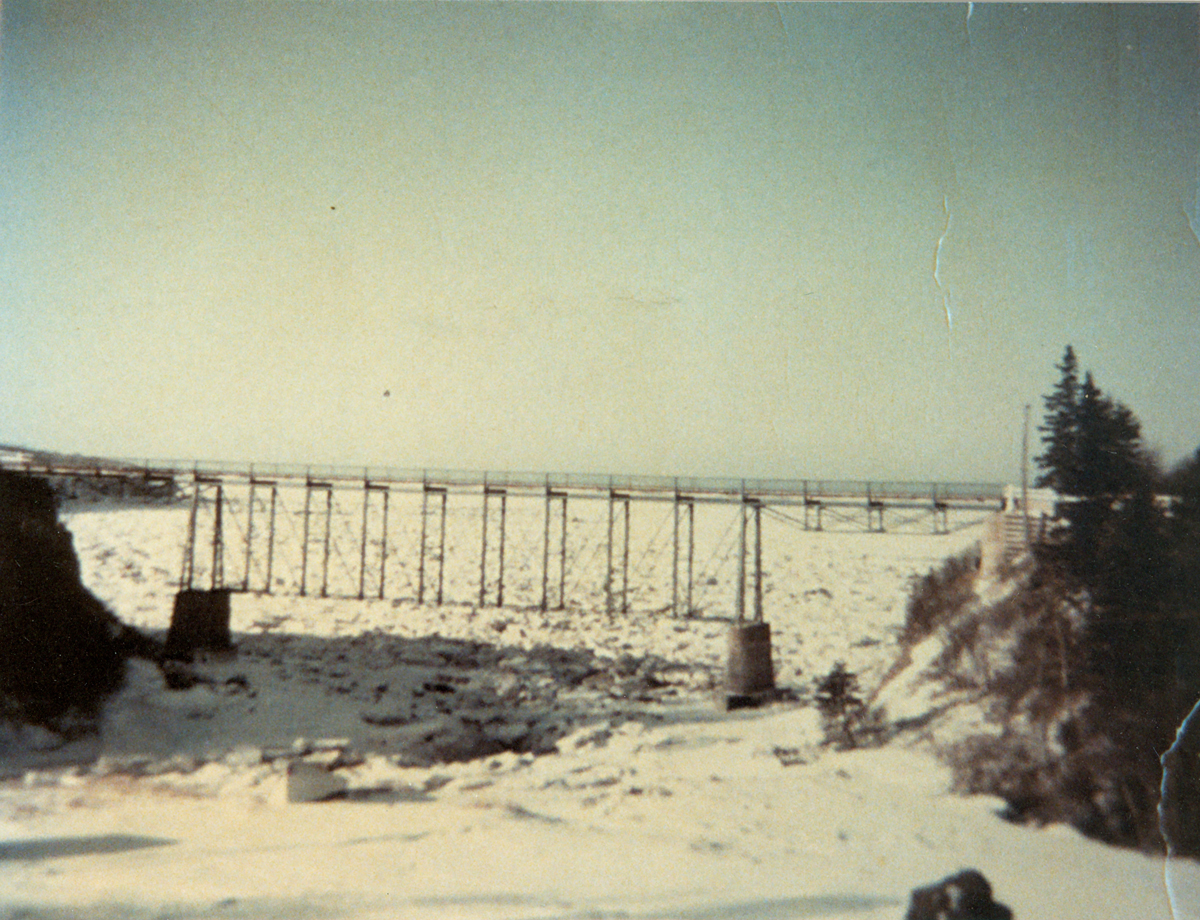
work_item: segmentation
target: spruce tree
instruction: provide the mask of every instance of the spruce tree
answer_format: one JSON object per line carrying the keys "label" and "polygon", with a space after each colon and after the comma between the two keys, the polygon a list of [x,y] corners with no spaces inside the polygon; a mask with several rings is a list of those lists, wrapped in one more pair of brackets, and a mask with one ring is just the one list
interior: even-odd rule
{"label": "spruce tree", "polygon": [[1042,471],[1035,482],[1036,487],[1050,488],[1063,495],[1074,495],[1078,479],[1076,459],[1076,445],[1078,438],[1078,408],[1080,387],[1077,360],[1072,346],[1067,344],[1061,364],[1055,365],[1061,375],[1060,380],[1053,391],[1044,398],[1046,413],[1044,422],[1039,428],[1046,451],[1034,459]]}
{"label": "spruce tree", "polygon": [[[1096,597],[1105,597],[1121,605],[1135,583],[1144,586],[1145,579],[1126,577],[1136,571],[1155,572],[1160,568],[1158,554],[1144,552],[1159,545],[1159,515],[1153,500],[1154,477],[1142,446],[1140,424],[1128,407],[1104,394],[1088,371],[1080,382],[1080,370],[1073,348],[1068,345],[1058,368],[1061,380],[1045,399],[1046,417],[1041,427],[1045,451],[1036,459],[1042,471],[1036,484],[1054,489],[1060,495],[1055,512],[1064,525],[1055,532],[1054,548],[1045,551],[1063,562],[1071,576]],[[1142,551],[1139,562],[1128,558],[1136,546]]]}
{"label": "spruce tree", "polygon": [[1034,460],[1042,468],[1035,485],[1052,489],[1067,499],[1097,500],[1110,507],[1115,501],[1136,491],[1145,484],[1148,473],[1141,442],[1140,424],[1129,408],[1103,394],[1089,371],[1080,383],[1078,363],[1072,347],[1068,345],[1061,363],[1056,366],[1061,376],[1053,391],[1044,398],[1046,413],[1043,424],[1039,427],[1046,450]]}
{"label": "spruce tree", "polygon": [[[1130,845],[1159,846],[1160,752],[1171,746],[1181,719],[1193,708],[1200,689],[1200,451],[1165,480],[1173,500],[1170,516],[1163,513],[1160,496],[1164,486],[1142,444],[1140,422],[1129,409],[1100,390],[1091,374],[1080,370],[1073,349],[1068,346],[1058,367],[1061,378],[1046,398],[1038,485],[1056,490],[1062,524],[1037,554],[1038,577],[1024,593],[1030,615],[1051,628],[1031,628],[1021,639],[1013,658],[1016,669],[1032,670],[1041,684],[1055,678],[1023,663],[1047,661],[1071,648],[1070,686],[1077,699],[1045,696],[1058,702],[1041,714],[1028,709],[1043,744],[1055,727],[1063,749],[1027,769],[1027,752],[1010,752],[1003,769],[1022,777],[1006,790],[1004,778],[992,787],[1023,813],[1065,817],[1087,834]],[[1004,702],[1015,712],[1033,697],[1018,683]],[[1079,616],[1062,617],[1064,608]]]}
{"label": "spruce tree", "polygon": [[1068,494],[1082,498],[1102,501],[1109,505],[1137,490],[1146,481],[1139,421],[1128,408],[1106,396],[1095,384],[1090,371],[1080,388],[1076,413],[1077,417],[1075,455],[1077,478]]}

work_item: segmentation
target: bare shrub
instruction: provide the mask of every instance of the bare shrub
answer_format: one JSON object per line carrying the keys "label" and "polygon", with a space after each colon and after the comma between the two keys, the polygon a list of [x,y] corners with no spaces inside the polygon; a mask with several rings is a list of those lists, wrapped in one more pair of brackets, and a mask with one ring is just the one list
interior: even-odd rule
{"label": "bare shrub", "polygon": [[881,711],[870,709],[859,695],[860,691],[857,675],[847,670],[844,662],[838,661],[829,673],[815,680],[814,700],[822,717],[825,744],[833,745],[841,751],[880,743],[884,739],[887,729]]}
{"label": "bare shrub", "polygon": [[945,627],[947,642],[938,678],[950,686],[981,674],[970,654],[1003,647],[1003,661],[987,673],[983,693],[998,734],[970,738],[952,746],[948,756],[959,791],[1001,796],[1007,803],[1005,816],[1015,821],[1064,822],[1097,839],[1154,853],[1163,851],[1156,813],[1161,772],[1155,748],[1174,731],[1172,707],[1147,703],[1147,696],[1124,685],[1125,698],[1098,683],[1095,667],[1094,631],[1095,606],[1088,597],[1046,569],[1032,572],[1008,597],[986,608],[973,607]]}
{"label": "bare shrub", "polygon": [[[1014,822],[1065,823],[1093,838],[1158,854],[1164,849],[1157,814],[1161,773],[1156,754],[1114,742],[1112,735],[1082,728],[1080,716],[1061,724],[1059,741],[1068,747],[1065,753],[1051,751],[1034,735],[1018,730],[1007,730],[997,736],[974,736],[953,746],[946,756],[953,770],[956,791],[967,794],[988,794],[1003,798],[1007,804],[1001,816]],[[1077,746],[1072,745],[1066,735],[1074,735]]]}
{"label": "bare shrub", "polygon": [[962,610],[974,597],[974,580],[980,564],[979,548],[973,548],[945,560],[941,566],[914,580],[907,607],[905,624],[900,635],[901,644],[906,647],[914,646]]}

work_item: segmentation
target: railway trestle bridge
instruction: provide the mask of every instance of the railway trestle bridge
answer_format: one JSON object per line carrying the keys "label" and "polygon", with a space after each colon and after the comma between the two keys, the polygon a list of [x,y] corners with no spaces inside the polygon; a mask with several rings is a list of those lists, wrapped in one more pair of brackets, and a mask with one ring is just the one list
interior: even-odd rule
{"label": "railway trestle bridge", "polygon": [[[50,478],[107,480],[121,490],[156,493],[187,509],[178,590],[206,590],[328,598],[408,600],[420,605],[469,604],[480,608],[510,605],[555,610],[588,603],[612,613],[629,611],[635,595],[640,603],[684,617],[716,605],[736,619],[763,619],[764,523],[795,529],[946,534],[1004,509],[1004,488],[997,484],[773,480],[387,470],[195,463],[109,461],[94,463],[0,458],[0,466]],[[733,594],[713,603],[714,567],[723,565]]]}

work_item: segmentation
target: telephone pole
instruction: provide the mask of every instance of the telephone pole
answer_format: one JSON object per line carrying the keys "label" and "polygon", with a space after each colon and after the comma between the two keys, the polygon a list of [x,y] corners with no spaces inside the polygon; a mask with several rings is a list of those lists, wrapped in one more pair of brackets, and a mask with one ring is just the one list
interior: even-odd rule
{"label": "telephone pole", "polygon": [[1021,501],[1026,549],[1031,543],[1030,534],[1030,524],[1028,504],[1028,461],[1029,437],[1030,405],[1026,404],[1024,408],[1024,419],[1022,457],[1022,496]]}

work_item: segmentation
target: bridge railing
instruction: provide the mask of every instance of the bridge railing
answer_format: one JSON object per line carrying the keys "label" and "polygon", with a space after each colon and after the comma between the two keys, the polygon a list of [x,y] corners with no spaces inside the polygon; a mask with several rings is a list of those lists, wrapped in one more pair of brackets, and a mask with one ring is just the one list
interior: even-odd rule
{"label": "bridge railing", "polygon": [[912,503],[1001,503],[1005,487],[998,483],[875,481],[839,479],[743,479],[727,477],[683,477],[523,471],[480,471],[440,468],[357,467],[334,465],[270,464],[202,460],[109,458],[105,459],[37,455],[19,460],[0,457],[0,467],[56,474],[142,476],[157,478],[249,478],[306,482],[319,481],[420,486],[424,484],[463,489],[488,488],[521,490],[606,491],[665,494],[769,497],[818,503],[842,500]]}

